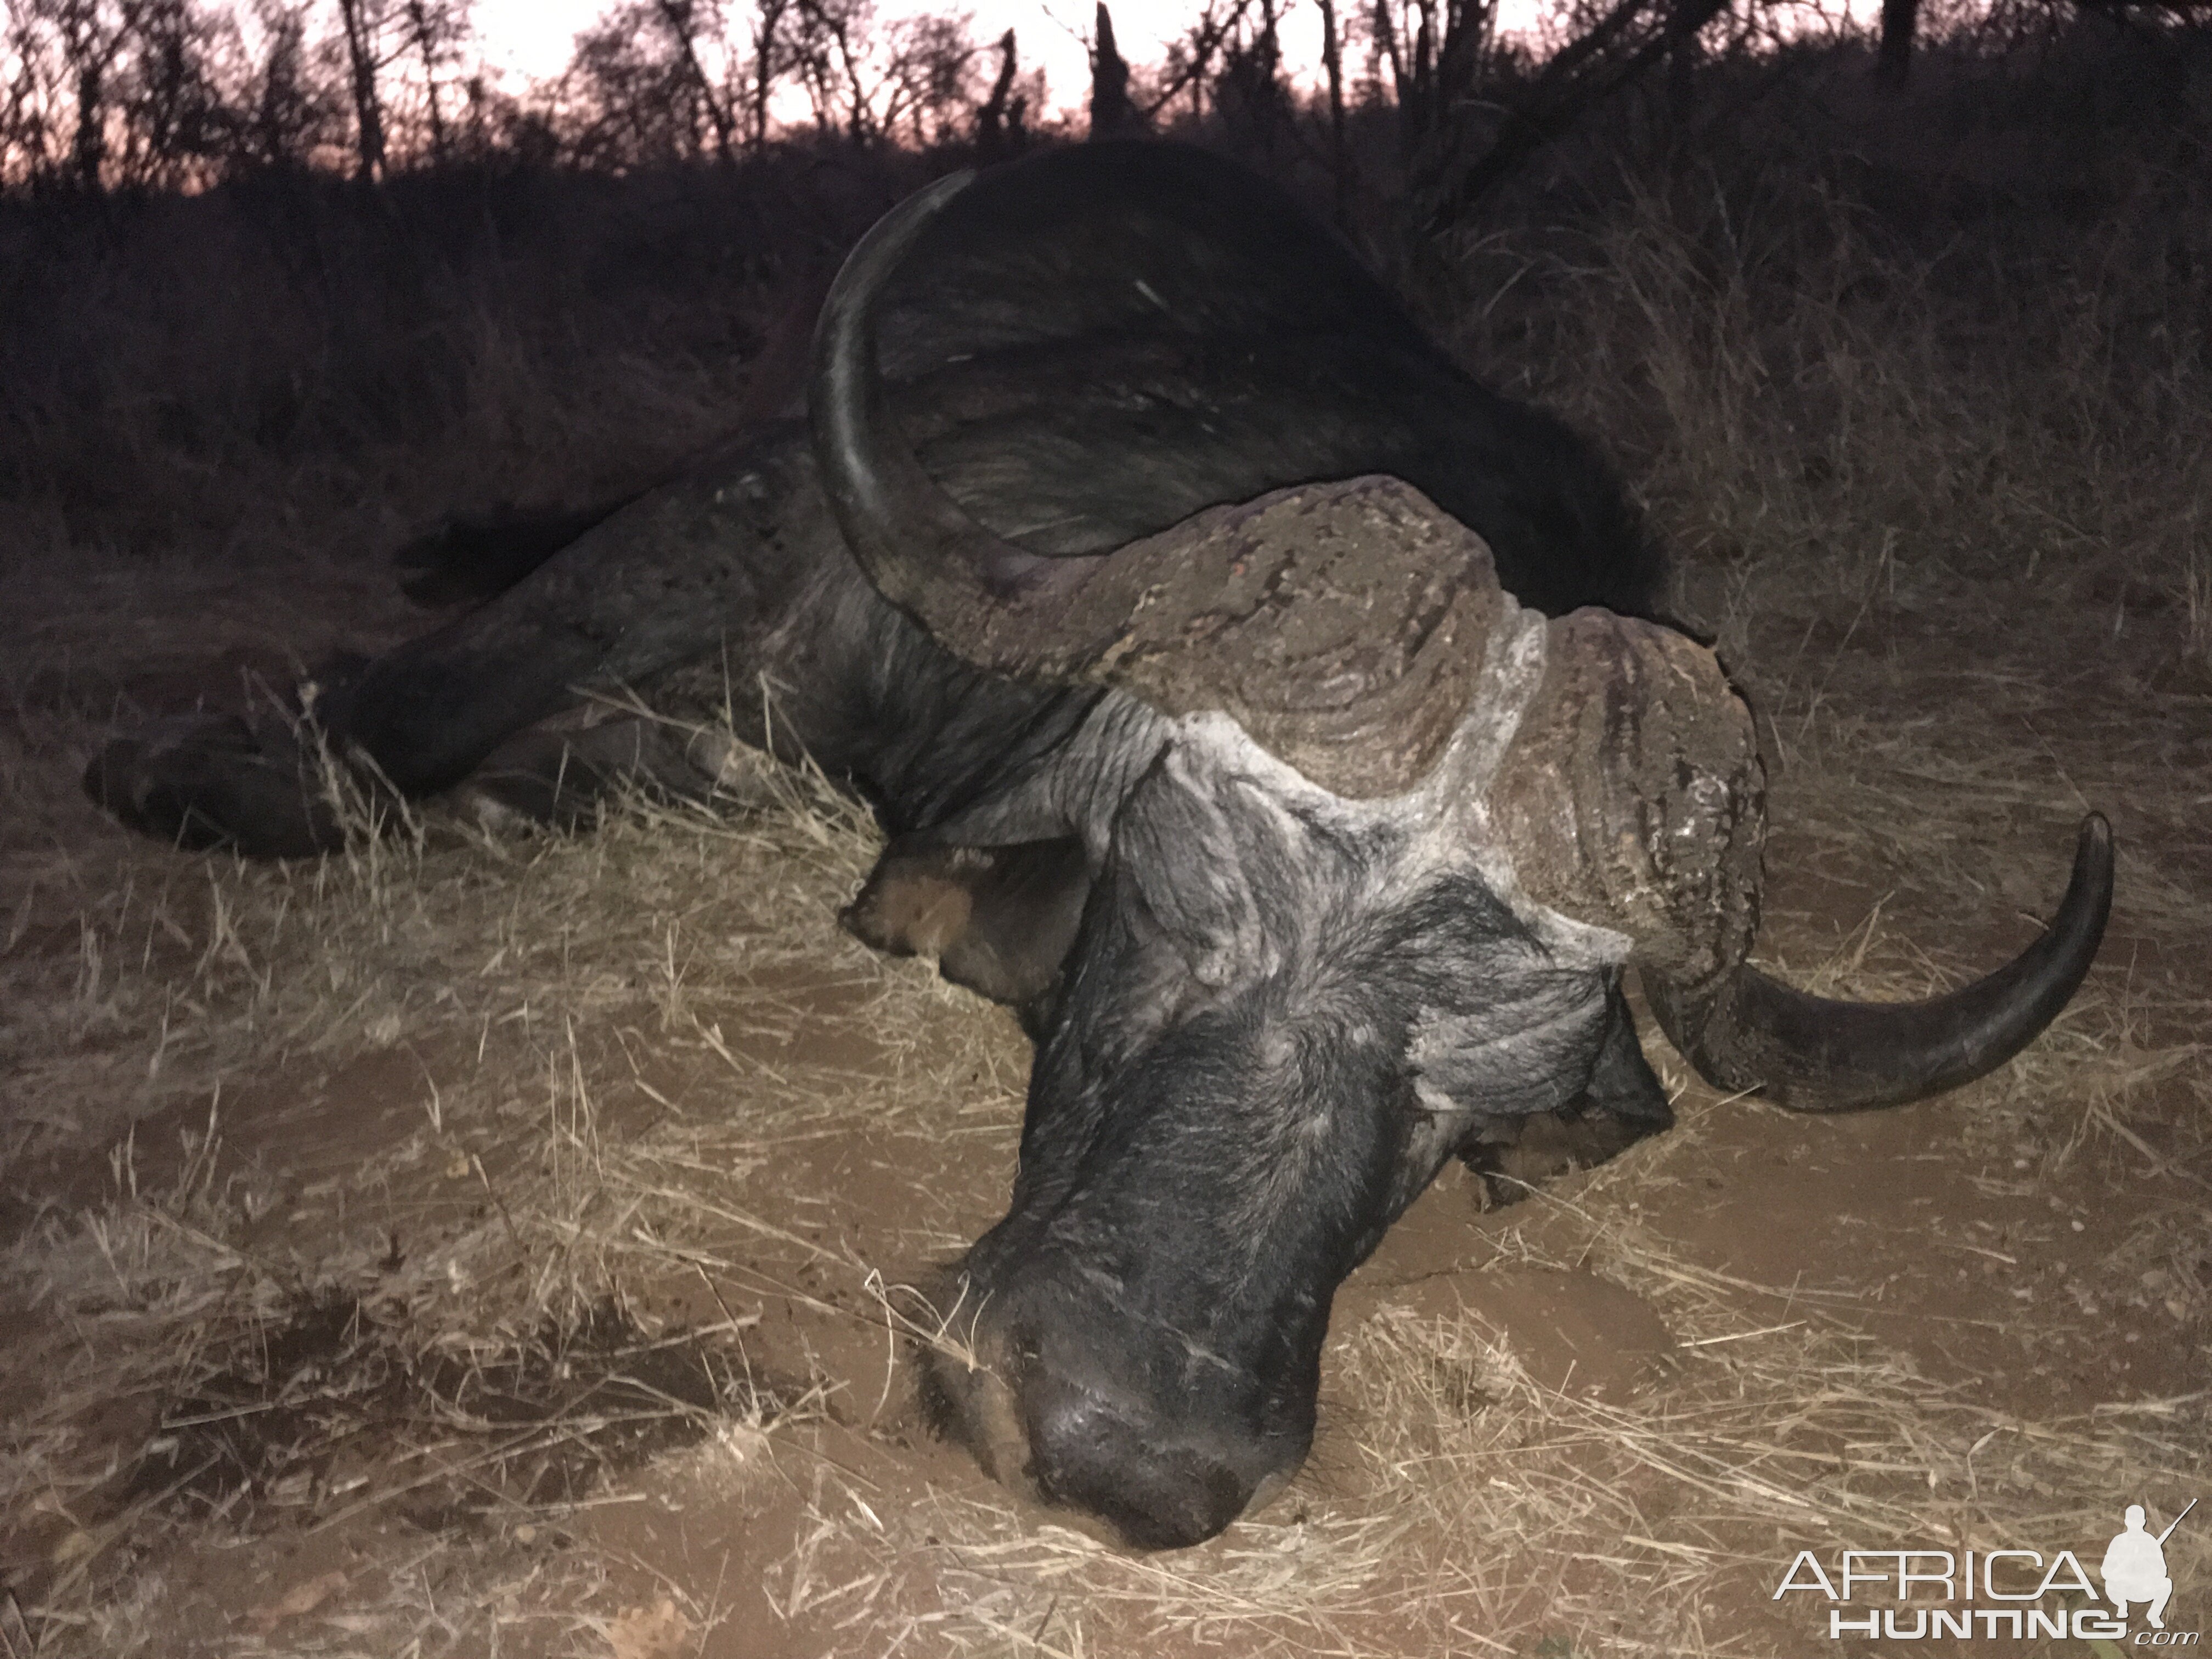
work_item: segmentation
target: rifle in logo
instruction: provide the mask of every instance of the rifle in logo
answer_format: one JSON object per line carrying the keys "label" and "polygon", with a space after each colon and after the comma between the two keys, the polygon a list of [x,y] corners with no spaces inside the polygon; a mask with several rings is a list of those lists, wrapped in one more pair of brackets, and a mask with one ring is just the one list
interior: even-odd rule
{"label": "rifle in logo", "polygon": [[2180,1522],[2195,1506],[2198,1499],[2191,1498],[2167,1528],[2158,1535],[2158,1540],[2161,1547]]}

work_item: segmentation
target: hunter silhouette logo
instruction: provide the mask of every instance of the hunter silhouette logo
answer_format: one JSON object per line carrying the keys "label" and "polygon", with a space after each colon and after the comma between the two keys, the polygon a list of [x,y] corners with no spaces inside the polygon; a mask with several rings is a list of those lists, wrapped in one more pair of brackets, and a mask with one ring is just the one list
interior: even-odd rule
{"label": "hunter silhouette logo", "polygon": [[2164,1613],[2173,1587],[2165,1564],[2163,1545],[2197,1502],[2193,1498],[2163,1531],[2154,1537],[2145,1530],[2145,1510],[2139,1504],[2128,1506],[2124,1516],[2124,1530],[2112,1538],[2100,1566],[2107,1595],[2122,1620],[2127,1619],[2130,1602],[2147,1602],[2148,1624],[2156,1631],[2165,1629]]}
{"label": "hunter silhouette logo", "polygon": [[[1801,1550],[1771,1594],[1773,1601],[1807,1593],[1826,1601],[1830,1640],[1852,1636],[1900,1641],[1950,1638],[2023,1641],[2070,1639],[2090,1642],[2111,1659],[2117,1640],[2145,1648],[2196,1647],[2201,1632],[2167,1631],[2164,1617],[2173,1590],[2163,1547],[2197,1502],[2192,1498],[2160,1533],[2149,1533],[2143,1505],[2130,1504],[2101,1560],[2102,1597],[2080,1556],[2063,1548],[2052,1556],[2028,1548],[1842,1550],[1831,1568],[1811,1550]],[[2148,1626],[2129,1636],[2130,1607],[2142,1607]]]}

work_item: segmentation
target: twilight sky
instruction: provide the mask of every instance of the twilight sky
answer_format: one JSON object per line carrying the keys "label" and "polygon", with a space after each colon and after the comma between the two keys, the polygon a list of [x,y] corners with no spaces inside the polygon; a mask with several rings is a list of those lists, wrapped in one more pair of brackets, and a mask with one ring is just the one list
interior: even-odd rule
{"label": "twilight sky", "polygon": [[[921,9],[972,13],[978,42],[994,40],[1009,26],[1017,30],[1018,48],[1024,67],[1042,64],[1048,75],[1048,102],[1055,108],[1078,104],[1087,95],[1089,68],[1078,28],[1088,29],[1095,0],[878,0],[881,15]],[[605,0],[477,0],[474,15],[482,50],[493,64],[534,76],[556,74],[568,60],[574,34],[599,16]],[[1164,41],[1186,25],[1197,8],[1181,0],[1110,0],[1120,49],[1133,64],[1157,63]],[[1292,71],[1302,74],[1319,63],[1319,15],[1310,2],[1290,5],[1282,28]]]}
{"label": "twilight sky", "polygon": [[[1088,27],[1097,0],[876,0],[879,17],[923,10],[970,14],[975,40],[991,43],[1008,27],[1015,27],[1024,69],[1043,65],[1048,78],[1048,106],[1055,109],[1078,107],[1087,96],[1089,72],[1080,31]],[[612,0],[476,0],[473,12],[481,50],[492,64],[533,77],[556,75],[569,59],[574,35],[606,9]],[[1121,53],[1136,65],[1158,64],[1165,42],[1186,27],[1198,9],[1194,0],[1109,0]],[[1297,79],[1312,83],[1320,78],[1320,21],[1313,0],[1287,0],[1281,28],[1288,68]],[[1881,0],[1815,0],[1803,8],[1805,26],[1832,27],[1839,21],[1872,18]],[[1534,29],[1550,0],[1503,0],[1499,26],[1508,34]],[[1347,61],[1347,75],[1359,74],[1363,64]],[[733,22],[743,8],[732,5]]]}

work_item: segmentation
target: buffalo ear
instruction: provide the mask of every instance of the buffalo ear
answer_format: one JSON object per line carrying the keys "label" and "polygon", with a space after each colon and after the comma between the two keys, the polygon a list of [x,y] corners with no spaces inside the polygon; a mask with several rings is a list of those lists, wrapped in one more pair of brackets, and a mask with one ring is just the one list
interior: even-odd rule
{"label": "buffalo ear", "polygon": [[1464,1164],[1484,1180],[1487,1209],[1518,1201],[1538,1185],[1575,1170],[1592,1170],[1643,1139],[1671,1127],[1674,1117],[1664,1087],[1646,1061],[1638,1039],[1634,1018],[1615,976],[1608,975],[1607,1030],[1582,1094],[1558,1108],[1510,1120],[1488,1119],[1458,1149]]}
{"label": "buffalo ear", "polygon": [[892,954],[934,957],[945,978],[1000,1003],[1021,1006],[1044,995],[1054,984],[1079,927],[1091,882],[1081,840],[1064,837],[1005,846],[932,846],[905,837],[888,848],[841,921],[861,942]]}
{"label": "buffalo ear", "polygon": [[1559,1111],[1580,1100],[1589,1089],[1613,1024],[1611,984],[1599,973],[1547,967],[1540,947],[1510,939],[1498,941],[1468,975],[1471,993],[1459,1007],[1426,1009],[1414,1023],[1407,1053],[1431,1109],[1455,1109],[1468,1115],[1470,1131],[1479,1136],[1483,1124]]}

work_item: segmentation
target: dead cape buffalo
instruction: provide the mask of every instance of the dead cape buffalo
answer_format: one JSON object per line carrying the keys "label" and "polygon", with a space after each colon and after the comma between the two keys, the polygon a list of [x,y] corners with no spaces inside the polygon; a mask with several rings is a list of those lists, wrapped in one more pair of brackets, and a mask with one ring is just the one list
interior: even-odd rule
{"label": "dead cape buffalo", "polygon": [[730,684],[769,688],[746,738],[815,761],[874,804],[891,840],[848,922],[872,944],[937,953],[947,974],[1022,1008],[1037,1044],[1012,1202],[951,1279],[967,1358],[927,1357],[924,1388],[994,1474],[1153,1547],[1205,1540],[1297,1469],[1310,1442],[1322,1340],[1334,1290],[1450,1154],[1522,1174],[1604,1158],[1671,1121],[1620,988],[1632,962],[1670,1040],[1712,1083],[1818,1110],[1900,1103],[1960,1085],[2004,1062],[2054,1018],[2089,966],[2110,905],[2111,842],[2092,817],[2052,926],[2014,963],[1966,989],[1916,1005],[1850,1005],[1802,995],[1750,967],[1762,870],[1763,777],[1750,717],[1710,651],[1650,617],[1661,570],[1622,486],[1563,425],[1467,379],[1344,247],[1266,183],[1197,150],[1131,143],[1060,151],[933,185],[886,216],[849,258],[819,318],[805,412],[757,428],[710,465],[624,505],[472,612],[319,688],[300,725],[195,715],[117,741],[91,764],[87,787],[128,823],[185,843],[304,855],[339,841],[303,731],[372,787],[416,798],[461,787],[545,819],[570,819],[610,781],[700,791],[708,762],[650,720],[530,732],[586,694],[623,688],[686,718],[723,708]]}

